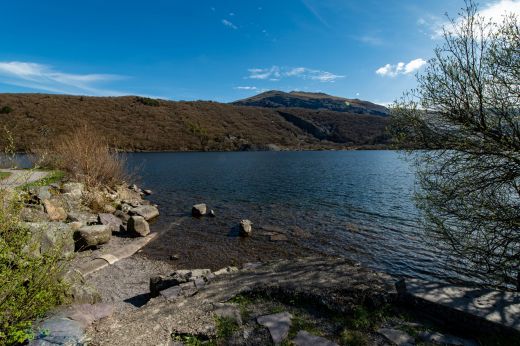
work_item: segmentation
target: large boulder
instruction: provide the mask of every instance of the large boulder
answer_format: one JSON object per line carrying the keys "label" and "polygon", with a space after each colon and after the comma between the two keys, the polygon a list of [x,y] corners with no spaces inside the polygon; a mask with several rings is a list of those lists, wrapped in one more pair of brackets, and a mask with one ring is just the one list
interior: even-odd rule
{"label": "large boulder", "polygon": [[207,211],[207,205],[203,203],[199,204],[197,204],[193,205],[192,210],[192,216],[196,217],[200,217],[206,215]]}
{"label": "large boulder", "polygon": [[84,226],[78,229],[75,233],[75,237],[77,244],[77,248],[84,248],[95,247],[109,242],[112,233],[110,227],[106,225],[91,225],[89,226]]}
{"label": "large boulder", "polygon": [[67,224],[60,222],[33,222],[31,223],[26,223],[31,234],[31,239],[28,245],[27,250],[35,256],[39,256],[55,249],[61,253],[61,257],[66,257],[73,253],[75,247],[72,228]]}
{"label": "large boulder", "polygon": [[48,214],[41,210],[37,208],[30,207],[26,207],[22,209],[20,216],[23,221],[28,222],[42,222],[49,221],[49,217]]}
{"label": "large boulder", "polygon": [[128,231],[140,236],[145,236],[149,234],[150,230],[148,222],[141,216],[135,216],[135,215],[130,217],[127,224],[127,229]]}
{"label": "large boulder", "polygon": [[143,205],[130,209],[130,213],[134,215],[142,216],[147,221],[156,217],[159,216],[159,212],[158,208],[155,207],[150,205]]}
{"label": "large boulder", "polygon": [[121,219],[116,216],[112,214],[106,213],[102,213],[98,215],[98,222],[103,225],[107,225],[111,230],[113,232],[119,232],[123,223]]}
{"label": "large boulder", "polygon": [[67,214],[64,208],[59,205],[56,201],[47,199],[43,201],[43,206],[44,204],[45,211],[48,215],[50,220],[53,221],[63,221],[67,218]]}
{"label": "large boulder", "polygon": [[29,189],[29,193],[34,196],[40,201],[46,200],[47,199],[51,199],[52,195],[50,191],[50,186],[34,186],[36,187],[32,187]]}
{"label": "large boulder", "polygon": [[242,220],[241,219],[239,226],[239,232],[241,236],[250,236],[252,233],[252,223],[250,220],[246,219]]}
{"label": "large boulder", "polygon": [[95,224],[99,221],[96,215],[91,213],[85,212],[76,211],[72,211],[67,214],[67,221],[70,222],[79,222],[83,224],[84,225],[90,225]]}

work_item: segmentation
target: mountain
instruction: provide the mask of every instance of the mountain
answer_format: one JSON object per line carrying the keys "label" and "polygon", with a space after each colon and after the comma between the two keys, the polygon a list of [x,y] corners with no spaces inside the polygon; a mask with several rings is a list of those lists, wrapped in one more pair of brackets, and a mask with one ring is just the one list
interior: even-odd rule
{"label": "mountain", "polygon": [[363,114],[383,116],[388,116],[389,112],[386,107],[369,102],[357,99],[350,99],[333,96],[323,93],[317,93],[294,91],[287,93],[285,92],[272,90],[241,100],[233,102],[234,105],[274,108],[279,108],[286,107],[312,109],[317,110],[319,109],[358,114]]}
{"label": "mountain", "polygon": [[3,131],[4,126],[12,132],[17,150],[23,151],[47,146],[50,141],[86,123],[109,139],[111,146],[128,151],[141,151],[238,150],[289,149],[334,149],[385,144],[388,140],[384,132],[389,118],[380,116],[298,108],[274,108],[250,107],[206,101],[180,102],[150,99],[136,96],[114,97],[96,97],[38,94],[0,94],[0,149],[6,144],[6,137]]}

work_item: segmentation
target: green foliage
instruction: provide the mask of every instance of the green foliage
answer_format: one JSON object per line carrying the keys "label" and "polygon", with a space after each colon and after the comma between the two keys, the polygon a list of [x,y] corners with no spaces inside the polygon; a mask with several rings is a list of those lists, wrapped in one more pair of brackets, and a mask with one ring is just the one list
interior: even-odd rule
{"label": "green foliage", "polygon": [[52,307],[63,302],[66,286],[58,279],[64,263],[60,262],[61,252],[59,246],[40,255],[35,254],[36,247],[40,244],[32,240],[38,236],[31,233],[23,224],[20,219],[20,213],[23,206],[23,201],[17,192],[0,190],[0,252],[0,310],[0,344],[12,345],[21,343],[34,336],[31,326],[33,320],[40,317]]}
{"label": "green foliage", "polygon": [[218,339],[220,339],[225,340],[229,338],[238,330],[238,326],[235,320],[232,319],[227,317],[221,317],[217,316],[216,318],[215,316],[216,328],[216,334]]}
{"label": "green foliage", "polygon": [[2,180],[7,178],[12,174],[9,172],[4,172],[0,171],[0,180]]}
{"label": "green foliage", "polygon": [[341,334],[340,339],[340,344],[343,346],[364,346],[368,345],[368,340],[366,336],[366,335],[359,331],[354,331],[345,329]]}
{"label": "green foliage", "polygon": [[18,189],[26,191],[29,189],[33,187],[37,187],[46,186],[55,183],[57,183],[63,180],[65,176],[65,172],[58,170],[52,170],[54,171],[49,171],[49,174],[45,177],[39,180],[21,185]]}
{"label": "green foliage", "polygon": [[136,101],[144,105],[149,106],[155,107],[160,106],[160,102],[158,100],[150,98],[142,97],[138,97],[137,96]]}
{"label": "green foliage", "polygon": [[4,107],[0,108],[0,114],[8,114],[12,112],[14,110],[9,106],[2,106]]}

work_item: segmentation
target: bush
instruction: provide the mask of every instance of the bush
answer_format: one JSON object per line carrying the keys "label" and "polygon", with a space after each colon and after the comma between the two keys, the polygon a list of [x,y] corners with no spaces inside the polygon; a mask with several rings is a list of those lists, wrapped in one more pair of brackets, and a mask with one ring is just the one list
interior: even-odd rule
{"label": "bush", "polygon": [[46,150],[36,150],[37,161],[41,165],[47,168],[57,169],[65,172],[70,179],[84,183],[90,187],[99,187],[100,185],[113,186],[129,180],[129,176],[126,171],[126,160],[119,154],[110,148],[105,138],[87,125],[79,127],[73,132],[59,138],[51,143],[50,148]]}
{"label": "bush", "polygon": [[155,107],[160,106],[160,102],[158,100],[144,97],[138,97],[137,96],[136,101],[144,105],[149,106]]}
{"label": "bush", "polygon": [[63,296],[66,287],[58,278],[63,268],[64,262],[59,261],[61,253],[59,245],[39,256],[34,255],[35,248],[39,243],[32,241],[34,235],[20,222],[20,212],[23,206],[23,202],[19,194],[6,190],[0,190],[0,295],[0,344],[4,345],[19,344],[33,337],[31,326],[33,321],[54,306],[63,302]]}
{"label": "bush", "polygon": [[0,114],[8,114],[12,112],[14,110],[9,106],[2,106],[4,107],[0,108]]}

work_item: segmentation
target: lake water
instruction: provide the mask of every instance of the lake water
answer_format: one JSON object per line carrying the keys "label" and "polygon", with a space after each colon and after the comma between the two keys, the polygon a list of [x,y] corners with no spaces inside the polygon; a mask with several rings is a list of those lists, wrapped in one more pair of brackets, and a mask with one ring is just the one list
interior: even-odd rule
{"label": "lake water", "polygon": [[[411,165],[396,151],[324,151],[320,152],[241,152],[219,153],[137,153],[128,155],[129,165],[140,168],[141,185],[156,192],[150,199],[160,206],[161,216],[152,228],[162,233],[159,238],[144,249],[144,253],[155,258],[167,259],[177,253],[179,266],[219,268],[226,265],[319,253],[351,258],[367,266],[401,276],[440,280],[457,277],[442,255],[430,243],[420,227],[419,214],[412,201],[415,185],[415,178]],[[215,211],[217,218],[190,218],[191,205],[205,202]],[[254,235],[246,239],[237,236],[237,225],[241,219],[250,219],[254,224]]]}

